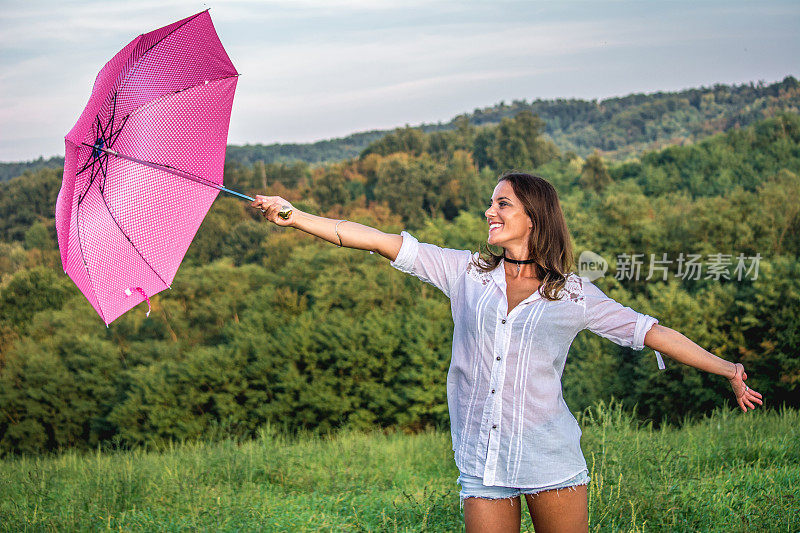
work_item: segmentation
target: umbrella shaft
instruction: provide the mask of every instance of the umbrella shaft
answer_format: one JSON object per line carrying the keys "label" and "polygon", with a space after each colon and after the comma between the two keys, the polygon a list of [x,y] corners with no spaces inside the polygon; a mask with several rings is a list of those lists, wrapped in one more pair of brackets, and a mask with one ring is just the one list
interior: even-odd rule
{"label": "umbrella shaft", "polygon": [[82,144],[114,156],[129,160],[155,169],[160,170],[212,187],[229,194],[234,195],[247,200],[254,201],[254,198],[234,190],[228,188],[201,177],[196,176],[190,173],[176,169],[170,166],[149,162],[110,150],[99,146],[86,143]]}

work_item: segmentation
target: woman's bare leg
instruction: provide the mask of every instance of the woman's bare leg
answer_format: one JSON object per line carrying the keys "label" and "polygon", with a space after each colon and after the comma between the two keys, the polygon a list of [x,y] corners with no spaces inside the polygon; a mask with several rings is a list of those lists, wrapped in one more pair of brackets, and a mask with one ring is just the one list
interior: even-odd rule
{"label": "woman's bare leg", "polygon": [[519,533],[521,522],[521,498],[517,496],[512,498],[489,499],[476,497],[469,497],[464,500],[464,514],[466,533]]}
{"label": "woman's bare leg", "polygon": [[588,512],[588,500],[587,485],[579,485],[572,487],[543,491],[533,495],[529,494],[525,495],[531,517],[536,533],[589,533]]}

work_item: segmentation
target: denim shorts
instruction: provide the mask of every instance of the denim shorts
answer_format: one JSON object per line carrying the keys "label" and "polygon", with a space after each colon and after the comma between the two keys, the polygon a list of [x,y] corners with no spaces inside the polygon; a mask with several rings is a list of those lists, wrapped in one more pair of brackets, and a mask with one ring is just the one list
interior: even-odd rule
{"label": "denim shorts", "polygon": [[460,497],[460,506],[463,511],[463,499],[470,497],[478,497],[491,499],[510,498],[513,506],[513,498],[522,494],[535,494],[542,491],[572,487],[580,485],[588,485],[591,479],[588,474],[588,470],[585,469],[576,475],[562,482],[546,486],[534,488],[518,488],[499,486],[489,486],[483,485],[482,478],[461,473],[457,481],[461,486]]}

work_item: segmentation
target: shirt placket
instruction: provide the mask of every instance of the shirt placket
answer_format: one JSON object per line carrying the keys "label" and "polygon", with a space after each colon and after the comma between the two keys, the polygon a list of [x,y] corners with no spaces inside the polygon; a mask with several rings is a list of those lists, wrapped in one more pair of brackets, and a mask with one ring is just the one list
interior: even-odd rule
{"label": "shirt placket", "polygon": [[485,484],[495,483],[497,479],[497,468],[500,446],[501,423],[503,408],[503,387],[505,379],[507,356],[510,344],[513,320],[523,303],[518,304],[507,317],[504,312],[507,305],[504,290],[503,297],[497,312],[497,321],[495,331],[494,351],[485,406],[481,433],[483,442],[487,442],[483,476]]}

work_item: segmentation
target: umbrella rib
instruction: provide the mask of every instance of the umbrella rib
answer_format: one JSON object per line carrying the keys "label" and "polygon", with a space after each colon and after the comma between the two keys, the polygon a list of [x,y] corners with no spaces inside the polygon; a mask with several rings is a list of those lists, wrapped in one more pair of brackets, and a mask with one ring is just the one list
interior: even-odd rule
{"label": "umbrella rib", "polygon": [[137,253],[141,258],[163,283],[166,288],[171,288],[156,270],[143,255],[138,249],[131,239],[121,227],[116,218],[113,214],[107,202],[104,191],[101,189],[100,194],[104,204],[106,207],[109,214],[122,235],[127,239]]}
{"label": "umbrella rib", "polygon": [[[118,91],[114,91],[113,100],[113,104],[110,122],[108,125],[108,129],[113,133],[114,129],[114,120],[116,115],[116,111],[117,99]],[[104,138],[106,132],[104,130]]]}
{"label": "umbrella rib", "polygon": [[113,132],[113,128],[108,140],[109,144],[109,147],[113,145],[121,132],[130,115],[126,115],[122,120],[122,122],[117,130]]}
{"label": "umbrella rib", "polygon": [[[107,168],[104,167],[103,162],[104,161],[101,161],[99,166],[100,172],[101,175],[102,173],[102,180],[98,183],[98,187],[101,193],[102,194],[107,176],[107,171],[106,173]],[[108,158],[106,154],[105,161],[107,165]]]}
{"label": "umbrella rib", "polygon": [[93,159],[90,157],[79,171],[76,172],[76,176],[82,173],[93,164]]}
{"label": "umbrella rib", "polygon": [[[99,158],[92,162],[91,173],[90,179],[84,191],[78,195],[78,205],[80,205],[83,200],[88,192],[98,173],[98,168],[102,168],[102,163],[100,163],[100,167],[94,165],[95,162],[99,162]],[[107,154],[103,154],[106,155],[107,159]]]}

